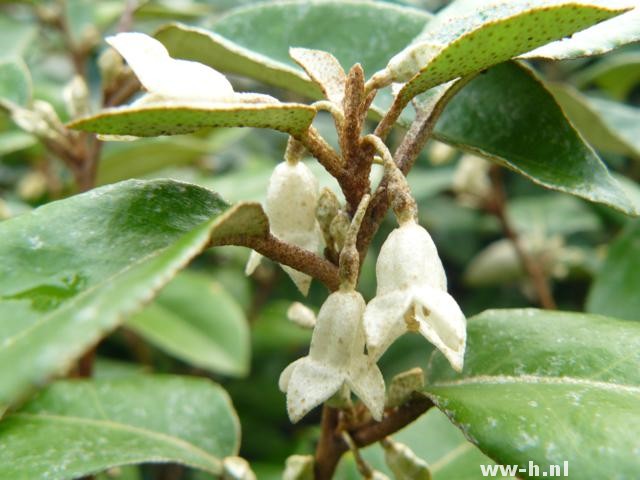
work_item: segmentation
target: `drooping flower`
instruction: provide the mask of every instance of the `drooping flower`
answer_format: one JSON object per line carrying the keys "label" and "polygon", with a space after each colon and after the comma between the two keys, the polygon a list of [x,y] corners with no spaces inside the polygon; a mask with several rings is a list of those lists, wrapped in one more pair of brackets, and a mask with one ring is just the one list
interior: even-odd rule
{"label": "drooping flower", "polygon": [[345,386],[355,393],[368,408],[375,419],[380,420],[382,416],[385,398],[383,377],[378,367],[372,362],[364,351],[365,337],[362,320],[366,304],[361,295],[352,289],[333,292],[321,307],[314,330],[308,355],[291,363],[281,374],[279,382],[280,389],[287,394],[287,411],[292,422],[296,422],[314,408],[330,398]]}
{"label": "drooping flower", "polygon": [[[303,163],[295,159],[289,159],[277,165],[269,181],[265,209],[269,221],[272,234],[281,240],[298,246],[316,253],[322,249],[322,233],[316,219],[315,212],[318,196],[318,181],[309,168]],[[283,268],[303,294],[307,294],[311,281],[311,277],[283,264]],[[259,264],[261,255],[253,251],[245,270],[246,275],[251,274]]]}
{"label": "drooping flower", "polygon": [[376,264],[377,286],[377,295],[367,306],[364,317],[368,351],[373,360],[377,360],[398,337],[408,331],[420,333],[443,353],[456,371],[462,369],[466,338],[466,319],[456,302],[447,292],[447,282],[445,272],[435,246],[428,232],[415,221],[412,217],[408,216],[401,221],[400,227],[393,231],[383,244]]}
{"label": "drooping flower", "polygon": [[126,61],[148,93],[136,101],[134,105],[175,102],[183,103],[216,102],[273,102],[278,100],[266,95],[236,93],[230,83],[224,75],[210,67],[198,62],[172,58],[162,43],[146,34],[134,32],[126,32],[105,38],[106,42],[116,50]]}

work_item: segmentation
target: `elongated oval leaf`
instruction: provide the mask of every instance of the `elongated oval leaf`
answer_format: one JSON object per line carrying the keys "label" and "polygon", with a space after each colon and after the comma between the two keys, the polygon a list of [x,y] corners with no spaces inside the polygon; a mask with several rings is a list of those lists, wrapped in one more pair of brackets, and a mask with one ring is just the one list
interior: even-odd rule
{"label": "elongated oval leaf", "polygon": [[591,201],[604,204],[629,214],[637,214],[635,208],[620,186],[611,176],[606,167],[570,124],[553,97],[528,69],[516,63],[510,62],[495,67],[480,75],[469,84],[450,102],[436,126],[435,136],[445,142],[496,161],[545,187],[575,195]]}
{"label": "elongated oval leaf", "polygon": [[316,113],[314,108],[302,104],[288,103],[267,103],[259,104],[219,103],[205,106],[197,105],[181,105],[129,106],[105,110],[95,115],[79,119],[68,124],[69,128],[109,135],[128,135],[142,137],[191,133],[205,128],[216,127],[250,127],[275,129],[298,136],[308,129]]}
{"label": "elongated oval leaf", "polygon": [[636,159],[640,159],[640,141],[639,132],[640,110],[617,102],[584,95],[569,86],[560,84],[553,84],[548,87],[576,127],[593,146],[602,151],[630,156]]}
{"label": "elongated oval leaf", "polygon": [[26,106],[31,100],[32,90],[30,74],[26,65],[23,61],[17,58],[12,58],[8,59],[0,59],[0,108],[4,102],[9,102],[9,108],[12,103],[21,106]]}
{"label": "elongated oval leaf", "polygon": [[64,372],[75,359],[145,303],[212,240],[236,234],[264,236],[268,231],[268,222],[259,204],[241,204],[231,207],[210,191],[192,185],[166,180],[152,181],[129,181],[108,186],[50,204],[0,224],[0,365],[11,365],[0,378],[0,408],[3,409],[19,400],[33,388],[40,385],[53,375]]}
{"label": "elongated oval leaf", "polygon": [[498,463],[523,467],[517,475],[524,478],[540,478],[526,470],[530,461],[539,466],[541,472],[567,461],[571,478],[609,478],[612,472],[620,478],[633,478],[640,469],[640,411],[637,407],[640,400],[640,323],[584,314],[529,310],[490,310],[470,320],[468,326],[468,344],[463,373],[456,374],[441,355],[433,354],[426,392],[468,437]]}
{"label": "elongated oval leaf", "polygon": [[237,453],[239,444],[239,424],[229,397],[223,389],[207,380],[183,377],[138,375],[132,378],[85,381],[63,381],[55,383],[23,407],[0,422],[0,477],[8,479],[74,479],[120,465],[148,462],[166,462],[179,463],[217,474],[221,474],[221,458]]}
{"label": "elongated oval leaf", "polygon": [[620,236],[612,243],[603,266],[596,276],[588,296],[587,307],[588,312],[597,313],[630,320],[640,321],[640,298],[638,294],[640,287],[640,222],[635,221],[630,223]]}
{"label": "elongated oval leaf", "polygon": [[417,95],[435,86],[503,62],[534,48],[578,31],[623,12],[625,10],[612,8],[586,1],[551,1],[533,2],[525,0],[480,3],[475,0],[464,2],[455,2],[447,9],[441,11],[412,45],[392,59],[388,66],[392,77],[400,76],[403,81],[415,74],[398,94],[406,102]]}
{"label": "elongated oval leaf", "polygon": [[614,49],[640,40],[640,29],[638,25],[640,21],[640,7],[636,6],[633,10],[595,26],[573,35],[569,38],[563,39],[538,48],[522,56],[524,58],[542,58],[554,60],[559,60],[583,57],[604,54]]}
{"label": "elongated oval leaf", "polygon": [[220,284],[203,274],[183,271],[165,287],[154,302],[144,310],[127,321],[126,325],[145,339],[190,364],[219,373],[231,375],[246,375],[249,365],[249,333],[247,320],[241,308]]}
{"label": "elongated oval leaf", "polygon": [[156,36],[168,49],[172,56],[201,62],[219,70],[243,75],[314,98],[322,96],[320,90],[289,56],[289,47],[302,47],[327,51],[335,56],[346,70],[356,63],[360,63],[369,75],[383,68],[390,57],[409,43],[422,29],[432,16],[421,10],[393,5],[388,3],[353,0],[306,1],[297,0],[262,4],[234,10],[214,23],[214,32],[178,25],[170,25],[159,30]]}

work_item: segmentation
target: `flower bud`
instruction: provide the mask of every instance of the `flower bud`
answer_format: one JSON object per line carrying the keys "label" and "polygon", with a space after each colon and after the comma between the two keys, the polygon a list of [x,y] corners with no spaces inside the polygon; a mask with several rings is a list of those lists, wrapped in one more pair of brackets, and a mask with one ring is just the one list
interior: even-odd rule
{"label": "flower bud", "polygon": [[231,456],[229,457],[225,457],[222,462],[223,466],[222,480],[256,480],[256,476],[251,469],[249,463],[243,458],[235,456]]}
{"label": "flower bud", "polygon": [[293,455],[288,457],[285,464],[285,470],[282,479],[285,480],[314,480],[314,457],[310,455]]}
{"label": "flower bud", "polygon": [[393,473],[396,480],[431,480],[431,473],[426,462],[420,458],[406,445],[386,438],[384,441],[380,442],[384,449],[385,453],[385,460],[390,469]]}
{"label": "flower bud", "polygon": [[65,101],[67,110],[71,118],[75,118],[89,114],[89,91],[86,83],[82,77],[76,74],[69,84],[63,89],[63,97]]}

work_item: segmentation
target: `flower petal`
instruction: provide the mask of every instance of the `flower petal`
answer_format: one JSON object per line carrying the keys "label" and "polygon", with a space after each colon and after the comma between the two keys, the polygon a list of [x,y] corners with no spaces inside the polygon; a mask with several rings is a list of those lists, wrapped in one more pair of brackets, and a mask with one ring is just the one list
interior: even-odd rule
{"label": "flower petal", "polygon": [[383,377],[380,370],[376,364],[371,362],[367,355],[362,355],[358,358],[354,359],[347,382],[350,388],[367,407],[375,420],[380,421],[383,415],[385,399],[385,385]]}
{"label": "flower petal", "polygon": [[245,275],[252,275],[261,262],[263,256],[259,253],[253,250],[252,250],[249,258],[245,267]]}
{"label": "flower petal", "polygon": [[417,284],[426,284],[446,291],[446,275],[436,248],[428,232],[421,226],[413,221],[405,223],[390,233],[381,248],[376,265],[376,274],[378,286],[376,295],[383,295],[395,290],[407,289]]}
{"label": "flower petal", "polygon": [[412,298],[410,294],[404,290],[398,290],[387,294],[378,296],[371,300],[367,306],[364,315],[364,325],[368,352],[372,361],[377,361],[391,344],[393,341],[406,332],[406,324],[404,319],[404,315],[410,305]]}
{"label": "flower petal", "polygon": [[463,365],[466,337],[466,318],[458,305],[451,295],[437,288],[426,286],[412,288],[416,309],[416,317],[419,323],[419,332],[443,353],[456,371],[462,371]]}
{"label": "flower petal", "polygon": [[[290,419],[294,424],[311,410],[327,400],[339,390],[346,379],[346,372],[315,361],[307,357],[294,362],[289,380],[284,382],[281,375],[281,383],[287,383],[287,409]],[[285,369],[283,376],[287,370]]]}

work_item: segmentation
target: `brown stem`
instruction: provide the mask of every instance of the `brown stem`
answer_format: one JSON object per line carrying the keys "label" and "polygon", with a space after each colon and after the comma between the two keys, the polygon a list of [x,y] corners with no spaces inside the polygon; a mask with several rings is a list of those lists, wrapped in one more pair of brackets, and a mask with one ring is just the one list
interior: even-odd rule
{"label": "brown stem", "polygon": [[375,443],[400,430],[418,418],[434,405],[431,400],[420,394],[416,394],[402,406],[385,411],[385,416],[380,423],[369,419],[361,423],[347,424],[341,423],[340,411],[327,406],[323,408],[320,439],[316,449],[314,466],[315,480],[330,480],[333,475],[341,457],[349,448],[341,435],[341,431],[347,431],[356,447],[361,448]]}
{"label": "brown stem", "polygon": [[299,271],[307,274],[320,281],[331,291],[336,291],[339,287],[339,277],[337,267],[328,260],[312,252],[281,240],[271,234],[266,237],[236,236],[217,240],[211,245],[235,245],[248,247],[277,262],[291,267]]}
{"label": "brown stem", "polygon": [[556,309],[557,306],[552,294],[546,275],[540,265],[527,251],[523,246],[520,237],[518,233],[511,223],[506,210],[507,201],[502,174],[501,167],[493,165],[489,173],[493,188],[493,196],[486,210],[496,216],[506,237],[511,241],[524,268],[532,282],[541,306],[545,309]]}
{"label": "brown stem", "polygon": [[319,133],[314,127],[310,127],[307,131],[298,138],[297,138],[331,175],[338,179],[344,177],[343,162],[340,157]]}
{"label": "brown stem", "polygon": [[[418,114],[413,122],[395,153],[394,159],[403,174],[407,174],[413,166],[417,157],[432,133],[438,120],[449,102],[474,76],[468,76],[460,79],[442,94],[430,111]],[[389,199],[387,193],[388,180],[385,176],[374,193],[369,209],[358,238],[358,250],[363,258],[389,207]],[[377,127],[375,135],[383,139],[395,122],[406,103],[401,107],[402,103],[396,99],[393,106]],[[394,108],[398,109],[397,114],[391,112]]]}

